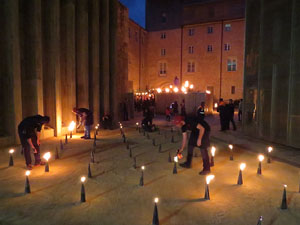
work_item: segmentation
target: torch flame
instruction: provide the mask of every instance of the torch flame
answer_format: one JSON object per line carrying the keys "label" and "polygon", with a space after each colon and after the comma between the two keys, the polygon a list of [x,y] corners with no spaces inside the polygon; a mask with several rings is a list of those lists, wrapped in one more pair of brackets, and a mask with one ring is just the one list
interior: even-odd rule
{"label": "torch flame", "polygon": [[233,148],[233,145],[230,144],[229,147],[232,151]]}
{"label": "torch flame", "polygon": [[218,107],[218,103],[215,103],[214,106],[216,109]]}
{"label": "torch flame", "polygon": [[159,198],[157,197],[155,197],[154,200],[155,203],[158,203],[159,202]]}
{"label": "torch flame", "polygon": [[268,148],[268,152],[271,153],[273,151],[273,147],[269,146]]}
{"label": "torch flame", "polygon": [[194,87],[194,85],[192,83],[190,86],[190,89],[193,89]]}
{"label": "torch flame", "polygon": [[86,177],[84,176],[81,177],[81,181],[83,184],[86,180]]}
{"label": "torch flame", "polygon": [[211,152],[211,153],[214,158],[215,154],[216,148],[213,146],[212,145]]}
{"label": "torch flame", "polygon": [[182,92],[186,92],[186,88],[183,86],[182,85],[181,90]]}
{"label": "torch flame", "polygon": [[28,170],[25,172],[26,177],[27,176],[29,176],[31,172]]}
{"label": "torch flame", "polygon": [[157,92],[160,93],[162,92],[161,88],[157,88]]}
{"label": "torch flame", "polygon": [[170,92],[170,89],[169,88],[165,88],[165,92],[168,93]]}
{"label": "torch flame", "polygon": [[178,157],[176,155],[174,158],[174,162],[178,163],[176,162],[178,162]]}
{"label": "torch flame", "polygon": [[47,162],[51,156],[50,152],[48,152],[44,154],[43,157]]}
{"label": "torch flame", "polygon": [[243,171],[245,169],[246,165],[245,163],[241,163],[240,166],[240,170]]}
{"label": "torch flame", "polygon": [[188,88],[189,86],[189,81],[185,81],[184,87]]}
{"label": "torch flame", "polygon": [[211,91],[210,90],[206,90],[206,94],[211,94]]}
{"label": "torch flame", "polygon": [[211,180],[213,180],[215,176],[213,175],[210,175],[206,176],[206,183],[209,184]]}
{"label": "torch flame", "polygon": [[171,90],[173,87],[171,84],[170,86],[169,86]]}
{"label": "torch flame", "polygon": [[175,94],[176,93],[180,90],[176,87],[174,89]]}
{"label": "torch flame", "polygon": [[141,169],[144,170],[145,170],[145,166],[141,166]]}
{"label": "torch flame", "polygon": [[10,149],[9,152],[11,154],[13,154],[14,153],[14,149]]}
{"label": "torch flame", "polygon": [[75,127],[76,124],[73,120],[68,127],[69,132],[70,131],[73,131]]}
{"label": "torch flame", "polygon": [[258,158],[261,163],[264,159],[264,156],[263,155],[259,155]]}

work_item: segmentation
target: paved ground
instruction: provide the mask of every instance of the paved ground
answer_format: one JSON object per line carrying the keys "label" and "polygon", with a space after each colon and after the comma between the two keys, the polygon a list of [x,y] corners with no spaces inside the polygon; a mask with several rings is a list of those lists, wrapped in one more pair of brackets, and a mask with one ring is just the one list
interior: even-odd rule
{"label": "paved ground", "polygon": [[[291,225],[299,224],[300,218],[299,168],[285,162],[289,161],[289,157],[283,158],[278,157],[280,151],[275,147],[274,155],[282,161],[274,161],[270,164],[263,163],[263,175],[257,175],[257,153],[252,149],[264,150],[267,143],[254,141],[237,132],[218,133],[218,120],[212,117],[207,119],[212,125],[213,144],[217,147],[215,166],[211,169],[216,178],[210,184],[211,201],[204,201],[205,177],[197,175],[201,168],[201,158],[196,156],[193,160],[193,169],[178,169],[178,174],[172,174],[173,164],[168,162],[169,151],[173,157],[180,144],[181,135],[177,131],[170,133],[171,124],[161,120],[154,121],[162,130],[161,134],[151,132],[149,140],[135,129],[133,121],[129,123],[124,123],[126,136],[132,150],[132,154],[137,160],[137,169],[133,169],[133,159],[129,157],[129,151],[123,141],[118,130],[112,131],[101,131],[95,151],[95,163],[91,165],[93,177],[85,183],[87,203],[80,203],[80,177],[87,174],[87,169],[93,144],[93,140],[81,140],[78,135],[68,142],[60,153],[61,158],[58,160],[50,159],[50,173],[45,173],[43,167],[34,168],[30,176],[31,194],[24,195],[25,174],[24,160],[18,151],[14,156],[15,162],[15,167],[7,167],[8,161],[7,149],[3,149],[0,153],[0,224],[90,224],[113,225],[125,224],[136,225],[151,224],[153,211],[153,198],[157,196],[160,200],[158,207],[160,224],[189,225],[195,224],[214,225],[218,224],[231,225],[247,225],[256,224],[260,215],[264,216],[263,224],[274,225],[286,224]],[[42,142],[42,152],[51,151],[54,155],[55,147],[59,147],[59,138],[53,138]],[[240,162],[248,163],[243,173],[244,185],[240,186],[236,185]],[[282,196],[283,184],[287,184],[288,210],[280,210]],[[146,165],[144,187],[139,187],[140,171],[140,165]],[[230,161],[226,141],[234,143],[234,161]],[[152,138],[156,139],[156,144],[162,144],[162,153],[158,153],[158,146],[152,146]],[[170,143],[173,134],[176,143]],[[286,147],[287,152],[292,151]]]}

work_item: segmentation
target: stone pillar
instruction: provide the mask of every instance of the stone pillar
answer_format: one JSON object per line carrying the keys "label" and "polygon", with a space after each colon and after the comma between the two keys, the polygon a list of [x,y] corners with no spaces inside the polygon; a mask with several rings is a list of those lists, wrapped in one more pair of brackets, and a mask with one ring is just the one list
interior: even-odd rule
{"label": "stone pillar", "polygon": [[11,142],[19,143],[17,126],[22,119],[21,84],[20,59],[19,32],[19,2],[17,1],[5,0],[0,3],[0,22],[2,34],[0,38],[0,83],[1,91],[0,89],[2,105],[0,112],[1,112],[1,120],[0,124],[3,128],[7,135],[11,136]]}
{"label": "stone pillar", "polygon": [[42,67],[42,53],[41,30],[41,0],[20,0],[20,7],[21,17],[20,32],[22,37],[21,44],[21,52],[22,72],[21,70],[22,78],[22,95],[23,117],[29,116],[37,114],[43,114],[43,85],[42,78],[43,80]]}
{"label": "stone pillar", "polygon": [[43,71],[44,79],[43,77],[44,101],[44,114],[51,117],[50,124],[52,128],[53,126],[55,136],[59,136],[61,133],[62,118],[61,101],[61,87],[60,64],[60,36],[59,32],[60,10],[60,0],[53,0],[49,1],[42,1],[42,11],[43,19],[42,17],[43,43]]}
{"label": "stone pillar", "polygon": [[100,114],[101,118],[104,114],[109,114],[110,112],[109,91],[109,32],[110,28],[109,23],[109,0],[101,0],[100,3]]}
{"label": "stone pillar", "polygon": [[75,0],[65,0],[61,2],[61,12],[60,27],[61,25],[60,33],[60,37],[61,45],[60,44],[61,51],[60,55],[61,63],[61,84],[62,106],[62,123],[64,127],[68,126],[71,121],[75,121],[76,117],[72,112],[73,107],[76,107],[76,87],[75,52]]}
{"label": "stone pillar", "polygon": [[100,114],[99,109],[100,111],[100,92],[99,69],[99,0],[89,0],[89,42],[89,78],[90,82],[89,87],[90,96],[89,94],[90,104],[90,108],[93,112],[94,118],[94,124],[99,123]]}
{"label": "stone pillar", "polygon": [[109,10],[110,16],[109,23],[110,31],[109,36],[110,34],[109,43],[109,62],[110,80],[109,78],[110,86],[110,96],[109,94],[110,100],[110,114],[112,115],[113,123],[113,127],[116,127],[119,120],[119,112],[120,106],[119,108],[120,100],[120,88],[117,87],[117,85],[122,85],[118,83],[117,64],[117,34],[118,26],[117,22],[118,10],[118,0],[110,0],[109,5]]}
{"label": "stone pillar", "polygon": [[88,0],[77,0],[76,3],[76,61],[76,89],[77,103],[77,107],[89,108],[89,93],[88,64],[88,60],[89,55],[88,48]]}

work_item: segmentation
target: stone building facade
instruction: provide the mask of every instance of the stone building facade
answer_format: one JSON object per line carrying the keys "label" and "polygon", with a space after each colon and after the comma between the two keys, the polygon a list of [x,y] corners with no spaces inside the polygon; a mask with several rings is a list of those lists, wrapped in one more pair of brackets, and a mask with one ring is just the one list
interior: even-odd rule
{"label": "stone building facade", "polygon": [[128,39],[123,37],[127,36],[128,25],[123,18],[128,13],[126,8],[119,4],[117,0],[53,0],[49,1],[37,0],[1,0],[0,5],[0,97],[2,101],[0,109],[0,144],[12,144],[18,142],[17,126],[24,117],[37,114],[47,115],[51,117],[50,127],[42,132],[42,136],[57,136],[66,133],[68,124],[76,118],[72,112],[72,107],[83,107],[90,108],[94,113],[95,123],[98,123],[103,114],[111,114],[115,123],[120,119],[120,103],[129,86],[128,77]]}
{"label": "stone building facade", "polygon": [[[171,0],[146,0],[146,25],[147,37],[145,63],[146,69],[141,73],[144,81],[137,89],[134,85],[134,91],[143,90],[150,88],[163,88],[173,83],[176,75],[182,83],[187,80],[194,84],[195,91],[201,91],[210,90],[214,93],[215,101],[221,97],[225,99],[240,99],[243,95],[244,44],[245,18],[244,10],[245,4],[244,0],[195,0],[191,1]],[[138,55],[132,51],[138,51],[137,42],[133,48],[132,42],[129,42],[129,54]],[[131,59],[131,64],[137,65],[138,63],[133,63]]]}
{"label": "stone building facade", "polygon": [[274,1],[262,0],[248,0],[246,8],[246,28],[245,61],[244,94],[243,123],[244,132],[250,135],[269,141],[300,148],[300,140],[299,136],[300,130],[300,100],[299,96],[300,92],[299,86],[300,82],[300,66],[299,62],[300,56],[300,2],[296,0],[278,0]]}

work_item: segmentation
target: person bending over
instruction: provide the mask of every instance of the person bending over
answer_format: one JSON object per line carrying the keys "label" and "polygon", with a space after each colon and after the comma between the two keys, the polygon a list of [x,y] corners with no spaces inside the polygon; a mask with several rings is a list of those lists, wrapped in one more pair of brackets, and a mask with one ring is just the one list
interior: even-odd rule
{"label": "person bending over", "polygon": [[43,125],[49,123],[50,119],[48,116],[34,115],[36,116],[31,116],[24,119],[21,122],[18,126],[18,130],[20,141],[22,146],[26,164],[27,168],[27,169],[31,170],[32,168],[32,163],[30,151],[30,148],[34,149],[33,150],[34,155],[35,159],[35,165],[43,165],[46,163],[40,160],[40,133]]}
{"label": "person bending over", "polygon": [[84,136],[80,137],[85,139],[89,139],[91,138],[90,135],[91,127],[93,124],[93,113],[89,109],[83,108],[73,108],[73,113],[75,113],[80,119],[79,123],[77,127],[78,130],[82,124],[83,126],[84,124]]}

